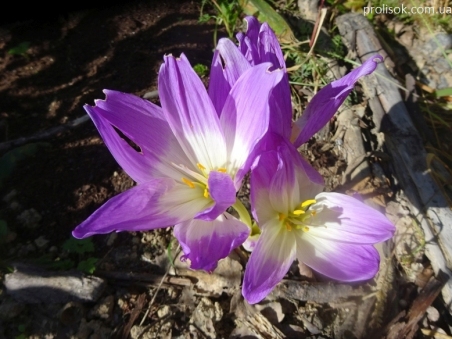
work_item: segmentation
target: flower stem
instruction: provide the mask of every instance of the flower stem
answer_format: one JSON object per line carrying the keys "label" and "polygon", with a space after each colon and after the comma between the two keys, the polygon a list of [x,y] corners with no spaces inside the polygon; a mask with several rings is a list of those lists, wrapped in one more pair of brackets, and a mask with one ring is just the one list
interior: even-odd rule
{"label": "flower stem", "polygon": [[241,201],[237,198],[236,197],[236,201],[232,206],[236,211],[239,215],[240,220],[244,223],[251,229],[252,229],[252,225],[251,218],[247,210]]}

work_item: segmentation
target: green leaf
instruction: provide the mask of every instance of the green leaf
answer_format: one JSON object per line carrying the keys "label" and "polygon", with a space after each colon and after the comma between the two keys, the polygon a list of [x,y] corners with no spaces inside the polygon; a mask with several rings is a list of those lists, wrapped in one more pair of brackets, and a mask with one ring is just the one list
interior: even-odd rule
{"label": "green leaf", "polygon": [[62,247],[69,252],[73,253],[82,254],[87,253],[94,252],[94,245],[91,238],[81,239],[71,238],[64,242],[64,243]]}
{"label": "green leaf", "polygon": [[28,42],[23,42],[18,45],[12,48],[8,51],[8,54],[13,55],[22,55],[22,56],[26,55],[27,52],[30,46],[30,43]]}
{"label": "green leaf", "polygon": [[258,18],[260,22],[267,22],[270,26],[275,32],[279,39],[283,42],[290,42],[297,41],[290,27],[282,16],[277,13],[265,0],[240,0],[239,2],[245,14],[250,15],[258,14]]}
{"label": "green leaf", "polygon": [[202,64],[197,64],[193,66],[193,68],[195,71],[201,78],[207,76],[209,71],[208,67]]}
{"label": "green leaf", "polygon": [[96,263],[98,262],[98,258],[91,257],[86,260],[80,262],[77,267],[77,270],[81,271],[88,274],[93,274],[96,268]]}
{"label": "green leaf", "polygon": [[0,219],[0,244],[2,240],[9,232],[7,225],[7,222],[4,220]]}
{"label": "green leaf", "polygon": [[452,96],[452,87],[450,87],[448,88],[440,89],[435,92],[437,98],[447,96]]}

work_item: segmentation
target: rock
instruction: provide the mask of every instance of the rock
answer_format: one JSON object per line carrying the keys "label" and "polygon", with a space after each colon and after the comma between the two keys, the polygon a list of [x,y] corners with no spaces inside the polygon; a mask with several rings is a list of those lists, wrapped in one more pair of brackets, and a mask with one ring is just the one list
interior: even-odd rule
{"label": "rock", "polygon": [[42,249],[46,248],[49,243],[49,239],[48,241],[44,236],[41,236],[34,240],[34,242],[35,244],[38,249]]}
{"label": "rock", "polygon": [[428,320],[431,322],[435,323],[436,322],[440,319],[440,314],[438,310],[432,306],[429,306],[426,311]]}
{"label": "rock", "polygon": [[281,322],[284,318],[285,315],[282,311],[282,307],[280,303],[275,301],[272,302],[256,304],[256,309],[262,313],[272,324],[277,324]]}
{"label": "rock", "polygon": [[222,310],[218,302],[213,303],[209,298],[203,297],[200,301],[193,313],[189,323],[190,323],[190,331],[195,332],[200,331],[205,336],[209,338],[217,338],[216,332],[215,328],[214,323],[220,321],[223,315]]}
{"label": "rock", "polygon": [[89,314],[90,317],[100,318],[106,320],[110,319],[113,313],[115,303],[115,299],[113,295],[109,295],[96,304],[90,311]]}
{"label": "rock", "polygon": [[16,264],[15,272],[5,275],[4,284],[8,293],[15,299],[27,303],[65,303],[70,301],[91,302],[96,301],[102,293],[106,284],[104,280],[100,278],[92,276],[86,276],[80,272],[76,271],[70,272],[52,272],[21,264]]}
{"label": "rock", "polygon": [[159,318],[163,318],[170,314],[170,307],[168,305],[164,305],[164,306],[158,309],[157,314],[157,315]]}
{"label": "rock", "polygon": [[37,227],[42,218],[41,216],[35,209],[31,208],[22,212],[17,218],[18,222],[21,223],[24,227],[32,229]]}

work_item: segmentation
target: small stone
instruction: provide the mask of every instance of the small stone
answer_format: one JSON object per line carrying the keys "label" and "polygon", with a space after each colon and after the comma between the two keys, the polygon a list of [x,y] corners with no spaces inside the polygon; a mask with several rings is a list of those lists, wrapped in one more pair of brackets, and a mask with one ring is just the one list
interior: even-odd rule
{"label": "small stone", "polygon": [[35,209],[31,208],[22,212],[17,218],[18,222],[19,222],[24,226],[28,228],[36,228],[39,224],[42,218],[41,216]]}
{"label": "small stone", "polygon": [[119,235],[115,232],[114,232],[110,234],[107,241],[107,246],[112,246],[117,238],[118,236]]}
{"label": "small stone", "polygon": [[428,320],[431,322],[435,323],[436,322],[440,319],[440,314],[438,310],[432,306],[429,306],[426,311]]}
{"label": "small stone", "polygon": [[95,317],[107,320],[108,319],[112,316],[115,302],[114,296],[113,295],[109,295],[103,299],[93,307],[89,313],[90,317]]}
{"label": "small stone", "polygon": [[48,241],[44,236],[41,236],[34,240],[34,242],[35,244],[38,249],[43,249],[47,247],[49,243],[49,239]]}
{"label": "small stone", "polygon": [[170,307],[168,305],[164,305],[164,306],[158,309],[157,314],[159,318],[163,318],[167,316],[169,313],[170,315]]}

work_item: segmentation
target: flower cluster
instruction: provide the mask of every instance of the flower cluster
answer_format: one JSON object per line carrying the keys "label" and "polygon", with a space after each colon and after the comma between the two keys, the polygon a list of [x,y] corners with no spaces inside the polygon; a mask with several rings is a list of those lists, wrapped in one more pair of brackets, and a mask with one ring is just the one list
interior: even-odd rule
{"label": "flower cluster", "polygon": [[[179,57],[165,56],[158,77],[158,84],[161,107],[132,95],[105,89],[106,99],[96,101],[94,106],[84,106],[113,156],[137,185],[109,200],[73,231],[74,237],[80,238],[117,231],[145,231],[174,225],[174,232],[192,269],[214,270],[218,262],[250,237],[252,228],[250,216],[236,195],[246,174],[251,173],[251,199],[252,213],[260,234],[252,244],[253,250],[245,271],[242,294],[251,303],[261,302],[284,276],[295,258],[327,277],[343,281],[357,281],[372,278],[378,270],[379,256],[372,244],[392,238],[394,226],[380,213],[351,197],[336,193],[323,193],[323,180],[319,173],[305,161],[296,148],[311,138],[335,113],[360,77],[372,73],[382,57],[374,56],[344,77],[329,84],[315,95],[298,121],[293,122],[289,82],[282,53],[275,34],[266,23],[261,25],[254,17],[246,17],[247,32],[237,34],[238,46],[228,39],[220,39],[213,57],[208,92],[183,54]],[[231,207],[238,212],[238,219],[226,211]],[[124,136],[138,146],[132,148]]]}

